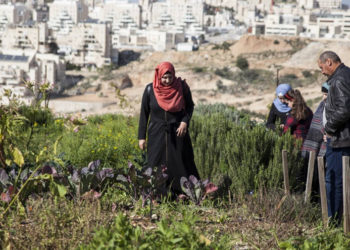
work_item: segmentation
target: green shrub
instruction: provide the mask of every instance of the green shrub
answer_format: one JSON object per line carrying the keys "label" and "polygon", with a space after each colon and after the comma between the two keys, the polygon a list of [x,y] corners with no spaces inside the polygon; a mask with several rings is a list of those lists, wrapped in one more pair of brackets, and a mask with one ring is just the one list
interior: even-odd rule
{"label": "green shrub", "polygon": [[206,68],[204,67],[194,67],[192,70],[196,73],[201,73],[206,71]]}
{"label": "green shrub", "polygon": [[265,125],[254,125],[247,116],[232,109],[219,106],[207,106],[197,108],[192,119],[191,130],[191,135],[194,146],[194,151],[196,164],[202,178],[210,178],[215,182],[220,179],[224,175],[228,176],[232,181],[231,189],[235,192],[243,193],[260,188],[277,188],[282,187],[283,178],[282,167],[281,150],[286,149],[289,153],[290,182],[291,186],[295,188],[302,184],[299,179],[302,165],[302,161],[298,155],[301,143],[288,134],[281,136],[274,132],[266,129]]}
{"label": "green shrub", "polygon": [[311,75],[313,74],[309,71],[306,70],[302,71],[303,76],[306,78],[313,76]]}
{"label": "green shrub", "polygon": [[237,81],[239,83],[250,84],[254,84],[258,85],[256,87],[260,89],[266,89],[266,86],[272,85],[275,83],[273,74],[271,71],[259,69],[248,69],[237,73],[233,75],[233,80]]}
{"label": "green shrub", "polygon": [[221,69],[216,69],[214,72],[215,74],[224,78],[231,79],[232,79],[232,75],[233,75],[229,68],[225,67]]}
{"label": "green shrub", "polygon": [[249,68],[249,64],[247,59],[241,56],[239,56],[236,61],[236,66],[242,70],[245,70]]}
{"label": "green shrub", "polygon": [[98,116],[90,117],[87,125],[83,126],[78,132],[70,131],[65,133],[59,143],[58,152],[64,154],[64,159],[69,161],[74,165],[78,167],[83,167],[87,166],[89,162],[100,159],[103,167],[111,167],[113,168],[124,167],[128,161],[132,159],[134,155],[138,152],[138,148],[136,138],[137,123],[135,118],[127,117],[116,115],[104,115],[102,116]]}
{"label": "green shrub", "polygon": [[[212,50],[219,50],[228,51],[230,47],[230,46],[233,44],[226,41],[221,44],[222,45],[217,44],[212,47]],[[214,35],[215,37],[215,34]]]}
{"label": "green shrub", "polygon": [[81,70],[81,66],[79,65],[73,64],[68,61],[66,64],[66,70],[76,70],[80,71]]}
{"label": "green shrub", "polygon": [[[298,80],[298,77],[294,74],[288,74],[281,76],[279,80],[282,83],[289,83],[294,85],[295,87],[295,82],[299,81]],[[298,85],[300,85],[299,82]]]}
{"label": "green shrub", "polygon": [[[52,112],[48,109],[31,107],[32,106],[21,106],[18,110],[19,115],[23,116],[23,121],[20,125],[12,126],[13,133],[10,139],[11,145],[17,147],[22,153],[24,157],[25,163],[30,164],[35,163],[37,155],[45,148],[52,149],[55,142],[65,129],[63,124],[57,123],[54,117]],[[5,145],[5,147],[9,148],[9,145]]]}

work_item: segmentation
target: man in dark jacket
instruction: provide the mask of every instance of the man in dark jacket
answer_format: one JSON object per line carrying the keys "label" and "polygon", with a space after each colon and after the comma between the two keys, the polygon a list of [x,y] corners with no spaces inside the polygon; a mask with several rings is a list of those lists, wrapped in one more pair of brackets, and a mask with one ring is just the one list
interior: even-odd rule
{"label": "man in dark jacket", "polygon": [[323,120],[327,137],[326,162],[327,162],[326,175],[326,183],[328,210],[328,215],[331,221],[336,225],[340,225],[343,211],[343,194],[342,171],[342,156],[346,155],[350,155],[350,68],[344,65],[337,54],[331,51],[325,51],[319,56],[318,64],[322,73],[328,77],[327,81],[330,86],[324,110],[324,118]]}

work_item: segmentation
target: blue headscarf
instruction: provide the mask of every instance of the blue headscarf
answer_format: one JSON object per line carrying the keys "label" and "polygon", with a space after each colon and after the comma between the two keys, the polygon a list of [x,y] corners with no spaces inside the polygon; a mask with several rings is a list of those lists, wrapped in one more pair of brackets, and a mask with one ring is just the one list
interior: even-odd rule
{"label": "blue headscarf", "polygon": [[288,91],[292,89],[290,85],[286,83],[284,83],[277,86],[276,91],[277,98],[275,98],[273,102],[275,106],[279,112],[286,113],[290,111],[291,109],[287,104],[280,101],[279,96],[284,96]]}
{"label": "blue headscarf", "polygon": [[329,86],[328,82],[324,82],[322,85],[321,90],[322,92],[327,93],[328,93],[330,85]]}

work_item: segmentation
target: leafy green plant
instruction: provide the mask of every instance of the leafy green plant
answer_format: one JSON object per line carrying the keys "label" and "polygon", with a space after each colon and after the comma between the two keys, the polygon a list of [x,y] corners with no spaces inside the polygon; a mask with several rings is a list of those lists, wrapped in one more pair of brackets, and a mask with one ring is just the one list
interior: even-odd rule
{"label": "leafy green plant", "polygon": [[136,133],[137,123],[135,118],[116,115],[105,115],[103,116],[95,116],[89,117],[85,125],[70,126],[69,130],[62,134],[62,138],[59,143],[57,149],[58,154],[63,154],[65,159],[78,168],[81,168],[88,165],[92,161],[99,159],[101,162],[102,167],[116,169],[123,168],[127,165],[128,161],[132,160],[133,156],[139,154],[140,151],[137,144],[136,137],[137,139]]}
{"label": "leafy green plant", "polygon": [[1,106],[0,109],[0,164],[4,169],[7,165],[7,160],[11,159],[12,152],[17,152],[16,148],[13,144],[13,140],[15,139],[18,129],[22,125],[26,122],[26,118],[19,114],[17,106],[10,105],[8,106]]}
{"label": "leafy green plant", "polygon": [[183,215],[183,220],[179,221],[167,219],[163,219],[157,223],[157,227],[154,231],[144,230],[139,226],[133,227],[127,216],[120,214],[117,216],[113,225],[106,228],[100,228],[96,233],[89,245],[83,245],[78,249],[165,249],[223,249],[223,245],[216,244],[212,242],[203,235],[198,232],[195,228],[195,223],[197,219],[193,214],[189,213]]}
{"label": "leafy green plant", "polygon": [[299,249],[306,250],[315,250],[322,249],[326,250],[337,249],[349,249],[350,245],[350,238],[339,230],[333,230],[328,230],[320,233],[312,237],[306,236],[293,237],[286,241],[278,242],[278,246],[282,249],[291,250],[295,250]]}

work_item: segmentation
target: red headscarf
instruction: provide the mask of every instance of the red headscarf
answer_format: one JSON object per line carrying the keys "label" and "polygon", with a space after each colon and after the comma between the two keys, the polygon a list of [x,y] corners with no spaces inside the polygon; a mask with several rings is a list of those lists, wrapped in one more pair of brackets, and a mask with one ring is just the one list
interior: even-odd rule
{"label": "red headscarf", "polygon": [[[156,67],[155,72],[153,83],[153,87],[155,96],[158,103],[161,108],[167,111],[172,112],[177,112],[183,110],[185,107],[185,103],[183,95],[183,90],[181,80],[181,78],[175,77],[175,70],[173,65],[169,62],[162,62]],[[170,85],[166,86],[161,83],[161,79],[165,73],[170,72],[173,77],[173,81]]]}

